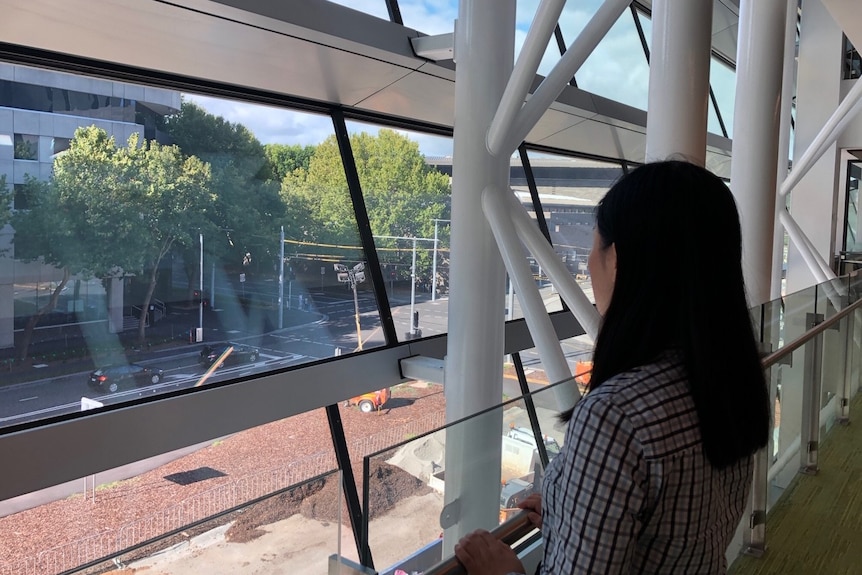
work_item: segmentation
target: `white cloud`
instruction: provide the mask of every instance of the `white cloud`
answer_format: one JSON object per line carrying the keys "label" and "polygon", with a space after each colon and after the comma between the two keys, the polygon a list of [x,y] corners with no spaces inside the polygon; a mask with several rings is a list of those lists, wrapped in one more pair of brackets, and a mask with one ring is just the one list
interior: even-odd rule
{"label": "white cloud", "polygon": [[328,117],[285,109],[198,95],[184,94],[184,98],[197,104],[211,114],[222,117],[228,121],[244,125],[263,143],[301,144],[302,145],[317,144],[333,134],[332,120]]}
{"label": "white cloud", "polygon": [[385,0],[329,0],[329,1],[384,19],[389,20],[388,11],[385,4]]}

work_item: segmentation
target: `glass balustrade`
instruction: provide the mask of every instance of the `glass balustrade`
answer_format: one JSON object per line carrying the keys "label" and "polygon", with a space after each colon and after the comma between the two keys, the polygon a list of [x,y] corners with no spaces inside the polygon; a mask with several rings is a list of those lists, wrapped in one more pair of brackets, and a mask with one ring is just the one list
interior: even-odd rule
{"label": "glass balustrade", "polygon": [[[543,468],[534,442],[532,459],[525,456],[514,475],[508,459],[518,450],[511,445],[533,436],[529,423],[530,402],[534,404],[538,423],[550,456],[562,445],[564,432],[556,420],[555,384],[508,401],[474,416],[418,436],[364,458],[366,517],[363,535],[380,574],[391,575],[398,570],[420,573],[451,554],[451,542],[443,540],[445,530],[468,513],[445,496],[444,485],[454,485],[461,500],[469,493],[478,493],[492,483],[495,502],[499,479],[499,516],[485,515],[477,525],[490,529],[505,518],[521,496],[537,488],[536,474]],[[845,277],[787,295],[751,309],[752,324],[763,345],[764,356],[807,336],[806,341],[764,370],[769,389],[773,429],[766,452],[766,465],[761,480],[765,483],[764,513],[774,508],[801,469],[817,470],[816,449],[859,386],[862,375],[862,311],[851,311],[819,335],[805,333],[854,304],[860,292],[860,282],[854,277]],[[396,502],[370,497],[376,483],[386,482],[388,473],[403,476],[409,486]],[[410,535],[411,546],[392,539],[394,520]],[[460,462],[455,474],[446,475],[448,445],[449,464]],[[753,520],[747,515],[740,524],[741,530],[748,530]],[[729,555],[730,562],[736,557],[736,547]]]}
{"label": "glass balustrade", "polygon": [[[363,468],[365,522],[364,533],[376,569],[383,575],[391,575],[399,569],[408,573],[423,571],[441,560],[445,546],[443,532],[460,520],[491,530],[512,515],[518,503],[530,494],[540,489],[545,457],[551,459],[558,454],[564,439],[565,427],[557,421],[558,409],[554,392],[566,385],[572,385],[572,379],[547,386],[436,430],[406,440],[364,458]],[[534,406],[540,441],[536,440],[528,407],[530,403]],[[444,493],[447,485],[460,492],[458,501],[448,501]],[[479,511],[461,502],[480,500],[488,504],[484,510]]]}

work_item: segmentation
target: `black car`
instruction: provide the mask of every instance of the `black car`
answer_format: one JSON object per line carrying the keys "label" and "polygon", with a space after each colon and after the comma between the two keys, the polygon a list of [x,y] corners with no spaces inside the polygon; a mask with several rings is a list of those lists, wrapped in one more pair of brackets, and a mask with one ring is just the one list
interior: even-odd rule
{"label": "black car", "polygon": [[108,366],[97,369],[90,374],[88,384],[92,389],[102,392],[116,392],[122,387],[139,386],[157,384],[163,379],[163,371],[159,369],[153,369],[132,363],[125,365]]}
{"label": "black car", "polygon": [[260,354],[258,349],[252,346],[230,342],[225,343],[212,346],[208,345],[204,346],[200,353],[199,362],[205,366],[211,366],[226,352],[228,348],[233,348],[231,352],[218,366],[246,363],[253,363],[257,361]]}

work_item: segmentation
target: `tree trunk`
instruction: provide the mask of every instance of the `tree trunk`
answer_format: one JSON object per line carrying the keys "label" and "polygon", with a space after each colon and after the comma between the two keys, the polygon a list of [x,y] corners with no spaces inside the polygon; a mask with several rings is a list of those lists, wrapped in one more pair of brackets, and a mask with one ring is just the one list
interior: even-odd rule
{"label": "tree trunk", "polygon": [[144,298],[138,330],[138,340],[142,346],[145,342],[146,318],[149,310],[149,306],[158,281],[158,262],[152,270],[148,287]]}
{"label": "tree trunk", "polygon": [[58,302],[59,296],[69,279],[70,273],[68,267],[63,267],[63,277],[61,281],[54,290],[47,304],[30,317],[22,335],[19,345],[18,356],[21,361],[25,360],[29,355],[29,349],[33,333],[40,319],[46,312],[55,308]]}

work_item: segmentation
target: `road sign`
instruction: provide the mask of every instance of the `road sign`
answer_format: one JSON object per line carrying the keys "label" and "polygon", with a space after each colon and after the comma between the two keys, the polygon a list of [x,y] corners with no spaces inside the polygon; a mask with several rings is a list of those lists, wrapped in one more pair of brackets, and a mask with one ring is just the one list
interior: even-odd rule
{"label": "road sign", "polygon": [[246,275],[245,273],[241,273],[239,277],[239,281],[243,284],[246,280]]}
{"label": "road sign", "polygon": [[81,397],[81,411],[85,411],[87,410],[99,408],[104,406],[104,404],[96,400],[91,399],[86,397]]}

